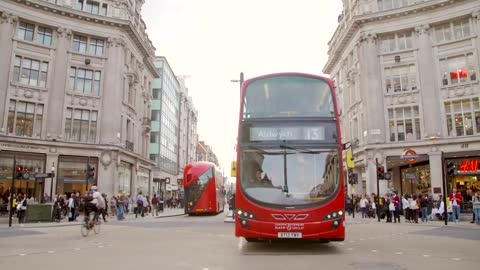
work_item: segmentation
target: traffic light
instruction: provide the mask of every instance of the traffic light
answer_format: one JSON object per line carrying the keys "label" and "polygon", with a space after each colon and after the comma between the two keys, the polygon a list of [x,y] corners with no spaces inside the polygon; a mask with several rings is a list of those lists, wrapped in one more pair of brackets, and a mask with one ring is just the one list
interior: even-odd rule
{"label": "traffic light", "polygon": [[87,167],[87,179],[94,179],[95,177],[95,168],[89,165]]}
{"label": "traffic light", "polygon": [[385,179],[385,174],[384,167],[380,166],[378,166],[377,169],[377,176],[379,180],[381,180]]}
{"label": "traffic light", "polygon": [[23,177],[23,173],[24,169],[23,165],[17,165],[16,170],[16,179],[22,179]]}
{"label": "traffic light", "polygon": [[455,164],[454,166],[453,162],[449,162],[447,165],[447,175],[450,176],[454,176],[455,172]]}

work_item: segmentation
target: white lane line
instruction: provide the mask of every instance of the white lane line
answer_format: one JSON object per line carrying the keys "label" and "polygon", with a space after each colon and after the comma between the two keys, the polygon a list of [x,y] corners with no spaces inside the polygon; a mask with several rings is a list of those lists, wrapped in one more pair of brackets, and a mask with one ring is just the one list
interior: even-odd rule
{"label": "white lane line", "polygon": [[103,247],[105,246],[102,245],[98,246],[98,248],[105,248]]}
{"label": "white lane line", "polygon": [[74,248],[75,251],[79,251],[81,249],[79,248]]}
{"label": "white lane line", "polygon": [[450,260],[459,261],[462,259],[458,258],[453,258]]}
{"label": "white lane line", "polygon": [[342,242],[338,242],[339,245],[344,245],[344,243]]}
{"label": "white lane line", "polygon": [[376,253],[379,251],[377,250],[371,250],[371,252]]}
{"label": "white lane line", "polygon": [[401,255],[404,253],[402,252],[397,252],[394,254]]}
{"label": "white lane line", "polygon": [[55,253],[56,252],[51,250],[49,251],[47,252],[51,254]]}
{"label": "white lane line", "polygon": [[423,257],[425,258],[429,258],[430,256],[431,255],[424,254]]}
{"label": "white lane line", "polygon": [[26,256],[28,254],[19,254],[19,256]]}
{"label": "white lane line", "polygon": [[351,243],[355,243],[355,241],[353,240],[348,241]]}
{"label": "white lane line", "polygon": [[347,248],[347,250],[351,251],[355,249],[353,248]]}

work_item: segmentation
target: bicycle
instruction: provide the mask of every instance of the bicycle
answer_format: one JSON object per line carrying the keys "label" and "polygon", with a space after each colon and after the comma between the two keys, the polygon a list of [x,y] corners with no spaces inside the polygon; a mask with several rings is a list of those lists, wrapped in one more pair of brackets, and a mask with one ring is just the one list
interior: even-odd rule
{"label": "bicycle", "polygon": [[99,219],[99,214],[93,211],[91,211],[88,216],[85,216],[85,218],[84,222],[81,226],[81,233],[83,237],[87,237],[90,231],[93,230],[95,234],[99,234],[101,226],[101,222]]}

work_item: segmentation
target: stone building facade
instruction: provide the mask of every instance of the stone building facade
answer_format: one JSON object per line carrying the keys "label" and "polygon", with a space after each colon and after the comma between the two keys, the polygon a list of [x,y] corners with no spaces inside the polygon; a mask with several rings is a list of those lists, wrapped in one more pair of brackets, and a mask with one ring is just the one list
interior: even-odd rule
{"label": "stone building facade", "polygon": [[[84,191],[93,185],[98,185],[100,191],[111,195],[119,192],[136,193],[141,190],[148,193],[152,185],[152,170],[155,164],[149,160],[151,92],[153,79],[159,76],[153,62],[155,50],[145,31],[146,27],[139,14],[145,0],[90,1],[52,0],[46,1],[32,0],[12,1],[0,1],[0,84],[0,193],[5,194],[11,186],[12,170],[16,163],[23,165],[30,176],[16,181],[14,192],[23,192],[35,196],[40,202],[44,194],[50,196],[76,191]],[[37,177],[52,170],[56,171],[54,179]]]}
{"label": "stone building facade", "polygon": [[[448,192],[457,187],[468,199],[472,191],[480,190],[478,163],[480,159],[480,83],[479,79],[480,11],[479,1],[430,0],[426,1],[375,0],[343,1],[344,11],[339,17],[339,24],[329,44],[329,59],[322,72],[330,75],[335,82],[344,142],[352,142],[355,162],[354,172],[359,175],[359,184],[348,185],[349,193],[377,193],[376,177],[377,173],[376,160],[392,174],[393,180],[380,182],[380,194],[394,190],[401,193],[427,194],[437,198],[446,186]],[[401,155],[410,148],[417,153],[416,162],[410,165]],[[455,167],[455,173],[444,181],[442,168],[451,162]]]}

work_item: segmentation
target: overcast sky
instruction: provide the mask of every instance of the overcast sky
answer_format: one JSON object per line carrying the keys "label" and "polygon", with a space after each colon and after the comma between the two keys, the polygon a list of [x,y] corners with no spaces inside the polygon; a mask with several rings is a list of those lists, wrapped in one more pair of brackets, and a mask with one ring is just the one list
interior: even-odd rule
{"label": "overcast sky", "polygon": [[239,78],[239,72],[244,71],[245,79],[269,73],[290,71],[311,73],[320,75],[327,60],[328,43],[337,27],[337,18],[342,10],[342,0],[160,0],[146,0],[142,13],[143,18],[147,26],[147,32],[156,49],[156,55],[166,57],[176,75],[188,75],[187,86],[195,107],[198,111],[198,127],[199,139],[211,146],[225,172],[229,176],[230,162],[234,160],[234,146],[236,142],[239,110],[239,84],[230,81]]}

